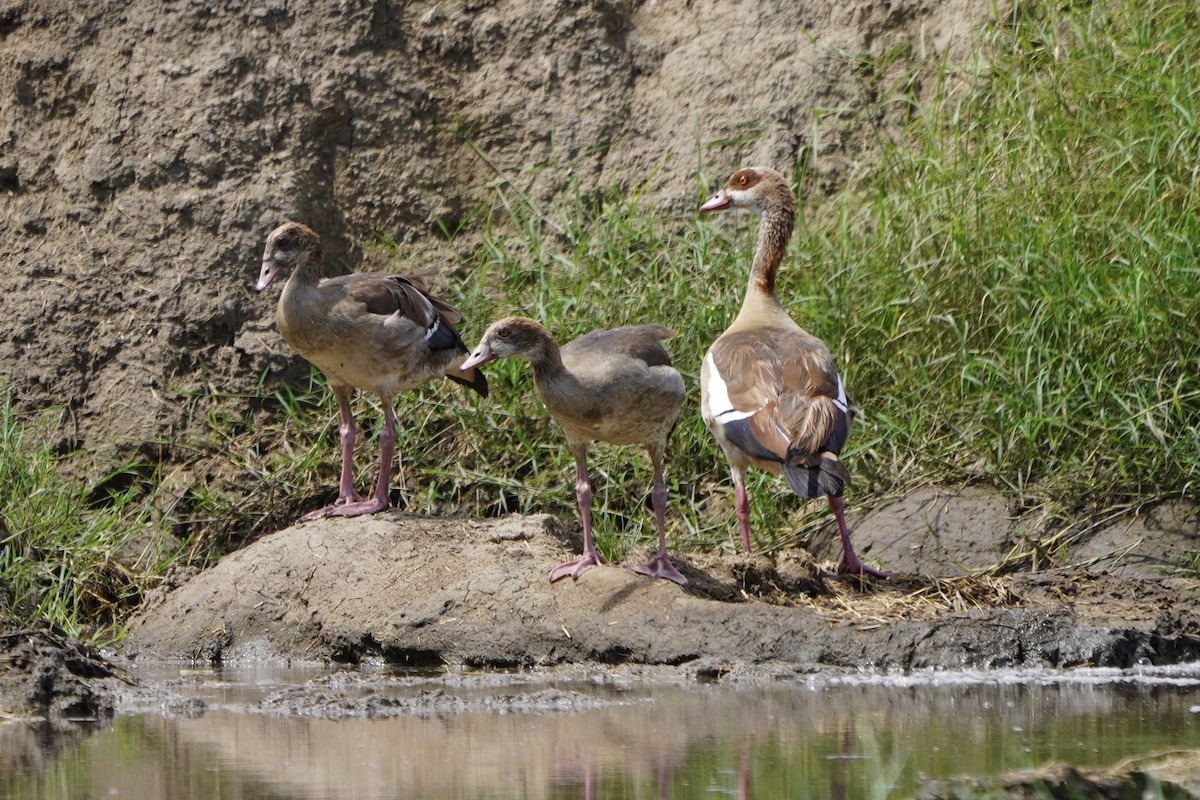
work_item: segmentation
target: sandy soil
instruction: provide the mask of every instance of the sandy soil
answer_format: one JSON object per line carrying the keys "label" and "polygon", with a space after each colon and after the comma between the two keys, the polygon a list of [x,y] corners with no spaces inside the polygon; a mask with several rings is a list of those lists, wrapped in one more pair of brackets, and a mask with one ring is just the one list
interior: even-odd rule
{"label": "sandy soil", "polygon": [[[854,521],[865,553],[899,574],[876,581],[828,577],[804,550],[775,557],[680,553],[675,561],[690,581],[686,587],[640,577],[618,564],[591,570],[576,581],[547,582],[548,571],[579,548],[578,529],[546,515],[516,516],[493,520],[441,519],[390,512],[370,518],[304,523],[265,537],[179,585],[172,581],[149,599],[133,624],[127,654],[142,659],[315,658],[354,663],[370,656],[401,665],[507,668],[587,662],[675,665],[693,673],[719,674],[748,667],[799,670],[838,668],[897,670],[1037,666],[1060,667],[1179,663],[1200,658],[1200,580],[1184,570],[1182,553],[1198,539],[1196,514],[1174,506],[1088,531],[1083,543],[1059,542],[1060,566],[1030,570],[1038,549],[1000,576],[972,574],[972,565],[997,564],[1021,548],[1029,521],[1010,516],[1000,496],[974,489],[920,492]],[[1052,532],[1033,532],[1032,541],[1052,541]],[[1099,555],[1096,550],[1111,540],[1122,545]],[[630,553],[629,564],[646,557],[649,551]]]}

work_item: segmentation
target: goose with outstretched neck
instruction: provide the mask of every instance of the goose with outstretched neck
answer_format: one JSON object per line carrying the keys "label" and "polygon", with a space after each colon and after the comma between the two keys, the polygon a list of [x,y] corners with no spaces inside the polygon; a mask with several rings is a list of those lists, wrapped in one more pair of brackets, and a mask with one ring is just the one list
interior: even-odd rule
{"label": "goose with outstretched neck", "polygon": [[702,213],[737,208],[750,210],[761,219],[746,293],[738,316],[707,352],[701,367],[701,405],[703,419],[720,445],[730,465],[735,491],[735,508],[746,553],[751,550],[746,470],[752,465],[785,477],[794,493],[805,498],[826,496],[836,519],[844,553],[836,568],[839,573],[884,576],[888,574],[863,564],[852,545],[844,518],[843,491],[851,476],[839,456],[847,440],[856,409],[848,397],[829,349],[821,340],[797,326],[780,303],[775,290],[776,275],[795,223],[796,203],[790,187],[779,173],[769,168],[746,168],[735,172],[725,185],[699,208]]}
{"label": "goose with outstretched neck", "polygon": [[575,486],[583,527],[583,551],[581,557],[553,568],[549,581],[578,577],[592,567],[604,563],[593,542],[591,518],[592,492],[586,465],[587,446],[592,441],[646,446],[654,468],[652,500],[658,531],[657,553],[648,563],[633,567],[634,572],[683,584],[687,582],[668,556],[665,538],[666,491],[663,474],[666,440],[676,421],[685,397],[684,384],[660,341],[674,334],[668,327],[650,324],[591,331],[560,348],[544,325],[527,317],[509,317],[493,323],[462,367],[475,368],[494,359],[519,358],[532,364],[535,388],[547,410],[563,430],[576,463]]}
{"label": "goose with outstretched neck", "polygon": [[[332,516],[349,517],[379,512],[389,507],[389,488],[397,425],[392,403],[397,394],[443,376],[468,386],[486,398],[488,390],[484,374],[459,367],[469,351],[453,326],[462,316],[450,305],[428,293],[422,281],[414,277],[369,273],[358,273],[323,279],[324,259],[320,237],[310,227],[290,221],[272,231],[267,240],[256,290],[260,293],[288,269],[292,270],[276,308],[277,325],[285,342],[325,374],[339,404],[342,459],[338,498],[333,504],[305,515],[303,521]],[[381,465],[372,497],[361,497],[353,485],[353,452],[356,430],[350,401],[354,388],[380,395],[385,424],[380,436]]]}

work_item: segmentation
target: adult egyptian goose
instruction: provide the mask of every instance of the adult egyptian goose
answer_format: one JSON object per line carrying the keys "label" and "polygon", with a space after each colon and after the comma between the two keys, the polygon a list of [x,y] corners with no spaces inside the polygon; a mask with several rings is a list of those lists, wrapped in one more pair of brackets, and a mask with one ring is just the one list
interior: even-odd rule
{"label": "adult egyptian goose", "polygon": [[887,574],[863,564],[855,552],[845,524],[842,495],[850,474],[838,456],[846,442],[856,410],[847,395],[827,346],[819,339],[800,328],[790,317],[775,293],[776,274],[794,226],[796,201],[787,183],[779,173],[769,168],[749,168],[736,171],[724,186],[699,208],[702,213],[738,207],[751,210],[760,218],[758,238],[743,304],[736,319],[708,350],[701,369],[701,403],[703,419],[719,443],[730,464],[735,491],[736,511],[746,552],[751,550],[746,470],[751,465],[785,476],[794,493],[806,498],[826,495],[835,516],[844,550],[837,572],[882,576]]}
{"label": "adult egyptian goose", "polygon": [[493,323],[462,367],[475,368],[492,360],[513,357],[532,363],[535,387],[550,414],[562,428],[576,462],[575,488],[583,525],[583,552],[581,558],[558,565],[549,575],[552,583],[568,576],[576,579],[590,567],[604,563],[594,544],[591,529],[592,492],[585,463],[588,444],[594,440],[614,444],[640,444],[646,446],[654,467],[652,501],[658,529],[658,553],[646,564],[632,567],[637,573],[685,584],[687,579],[679,573],[668,556],[665,540],[666,490],[662,474],[666,440],[680,412],[685,396],[684,383],[659,340],[673,336],[671,329],[651,324],[592,331],[560,348],[545,327],[528,317],[509,317]]}
{"label": "adult egyptian goose", "polygon": [[[313,230],[297,222],[288,222],[273,230],[267,240],[256,291],[262,292],[287,268],[293,269],[275,311],[281,337],[295,350],[325,373],[339,405],[342,460],[338,499],[332,505],[307,514],[302,520],[331,516],[354,516],[379,512],[389,507],[389,486],[397,427],[392,403],[396,395],[442,375],[465,385],[486,397],[489,390],[483,373],[459,368],[468,350],[453,325],[461,320],[461,314],[450,305],[428,293],[420,279],[395,275],[360,273],[322,279],[324,260],[320,238]],[[380,435],[381,465],[373,496],[365,500],[353,486],[353,448],[356,432],[350,400],[354,388],[377,393],[383,401],[384,429]]]}

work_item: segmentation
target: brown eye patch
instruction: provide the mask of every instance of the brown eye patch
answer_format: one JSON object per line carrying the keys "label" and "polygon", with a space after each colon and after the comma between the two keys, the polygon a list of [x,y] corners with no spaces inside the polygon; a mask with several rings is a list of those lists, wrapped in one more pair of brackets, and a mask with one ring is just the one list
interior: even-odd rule
{"label": "brown eye patch", "polygon": [[745,169],[737,172],[730,178],[730,184],[735,188],[744,190],[750,188],[758,182],[758,174],[751,169]]}

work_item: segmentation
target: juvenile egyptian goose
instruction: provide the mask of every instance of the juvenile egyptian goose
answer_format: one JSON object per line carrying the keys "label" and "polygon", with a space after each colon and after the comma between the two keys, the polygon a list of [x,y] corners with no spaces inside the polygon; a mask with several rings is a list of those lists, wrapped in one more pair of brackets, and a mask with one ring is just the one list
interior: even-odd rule
{"label": "juvenile egyptian goose", "polygon": [[760,218],[758,239],[743,304],[736,319],[708,350],[701,369],[701,415],[729,460],[735,489],[736,509],[746,553],[751,550],[746,470],[751,464],[785,477],[793,491],[801,497],[827,496],[838,526],[844,553],[836,569],[838,573],[887,575],[862,563],[855,552],[845,525],[842,494],[851,477],[838,455],[846,443],[856,409],[847,395],[828,348],[821,340],[801,329],[790,317],[775,293],[775,276],[794,226],[796,204],[788,184],[779,173],[766,167],[737,170],[723,187],[700,207],[701,213],[739,207],[751,210]]}
{"label": "juvenile egyptian goose", "polygon": [[[322,279],[324,261],[320,238],[312,229],[293,221],[276,228],[268,237],[256,290],[262,293],[287,267],[293,270],[281,294],[275,315],[282,339],[325,374],[337,399],[341,416],[340,435],[342,459],[338,501],[308,514],[302,520],[333,516],[349,517],[379,512],[389,507],[389,486],[396,433],[393,399],[400,392],[410,390],[433,378],[445,376],[487,397],[487,382],[482,373],[458,367],[469,351],[453,326],[462,315],[450,305],[427,293],[420,279],[393,275],[361,273]],[[352,456],[356,432],[350,400],[354,388],[377,393],[382,399],[385,425],[380,437],[381,465],[373,496],[366,500],[354,489]]]}
{"label": "juvenile egyptian goose", "polygon": [[687,579],[679,573],[668,556],[665,541],[666,490],[662,473],[666,440],[678,416],[685,397],[684,384],[660,341],[673,335],[670,329],[653,324],[592,331],[560,348],[544,326],[529,318],[509,317],[492,324],[462,368],[476,368],[492,360],[513,357],[526,360],[533,365],[535,388],[550,414],[562,428],[576,462],[575,488],[582,519],[583,551],[581,558],[558,565],[549,575],[552,583],[568,576],[576,579],[590,567],[604,563],[594,544],[591,529],[592,492],[585,462],[589,441],[645,445],[654,466],[652,499],[658,530],[658,553],[646,564],[632,567],[637,573],[685,584]]}

